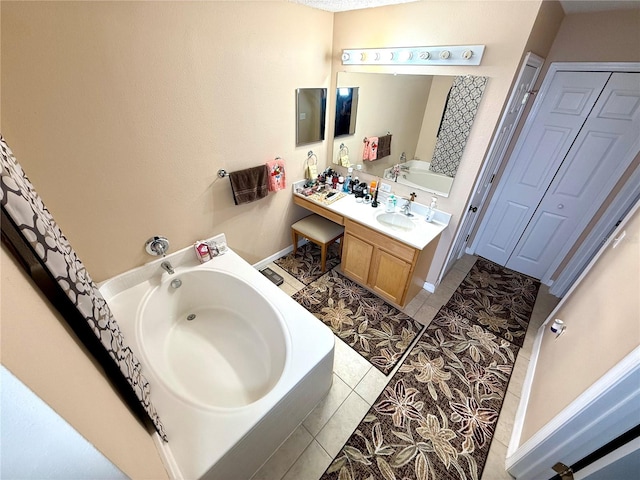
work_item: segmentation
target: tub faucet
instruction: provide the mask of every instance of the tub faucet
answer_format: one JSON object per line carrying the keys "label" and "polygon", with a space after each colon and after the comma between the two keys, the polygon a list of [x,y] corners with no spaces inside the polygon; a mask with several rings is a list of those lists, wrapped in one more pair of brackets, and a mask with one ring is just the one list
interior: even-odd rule
{"label": "tub faucet", "polygon": [[163,261],[161,264],[161,266],[164,270],[170,274],[174,274],[175,273],[174,269],[169,261]]}

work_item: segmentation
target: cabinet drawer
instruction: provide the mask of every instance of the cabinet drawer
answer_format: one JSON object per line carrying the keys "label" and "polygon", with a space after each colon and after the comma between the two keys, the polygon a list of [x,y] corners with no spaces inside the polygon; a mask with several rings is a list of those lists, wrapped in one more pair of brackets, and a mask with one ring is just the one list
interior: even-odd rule
{"label": "cabinet drawer", "polygon": [[374,244],[379,248],[384,250],[412,264],[417,254],[417,249],[390,238],[385,235],[345,218],[344,223],[346,231],[355,236]]}
{"label": "cabinet drawer", "polygon": [[294,203],[306,209],[318,214],[340,225],[344,225],[344,217],[328,210],[324,207],[320,206],[315,203],[295,195],[293,196]]}

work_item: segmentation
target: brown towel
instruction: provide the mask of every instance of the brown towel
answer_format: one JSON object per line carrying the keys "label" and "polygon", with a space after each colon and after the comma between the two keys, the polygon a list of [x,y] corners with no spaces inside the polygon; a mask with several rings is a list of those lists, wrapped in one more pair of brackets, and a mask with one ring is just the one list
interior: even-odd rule
{"label": "brown towel", "polygon": [[250,202],[268,196],[267,171],[265,164],[260,166],[229,173],[230,180],[235,204],[237,205]]}
{"label": "brown towel", "polygon": [[378,141],[378,145],[377,158],[378,159],[391,155],[391,141],[393,135],[389,134],[384,136],[379,137]]}

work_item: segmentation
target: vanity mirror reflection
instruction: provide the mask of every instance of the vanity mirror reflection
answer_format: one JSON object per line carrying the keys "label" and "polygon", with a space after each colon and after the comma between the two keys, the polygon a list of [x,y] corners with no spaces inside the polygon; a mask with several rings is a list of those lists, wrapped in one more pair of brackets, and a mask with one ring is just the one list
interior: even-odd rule
{"label": "vanity mirror reflection", "polygon": [[[334,136],[332,159],[335,163],[342,143],[351,151],[351,164],[362,163],[363,171],[382,178],[445,197],[449,194],[487,79],[479,76],[403,75],[377,73],[339,72],[337,78],[337,88],[358,88],[358,116],[354,135],[350,137]],[[380,135],[392,134],[391,155],[372,161],[362,161],[363,139]],[[401,164],[400,169],[392,169],[396,164]]]}

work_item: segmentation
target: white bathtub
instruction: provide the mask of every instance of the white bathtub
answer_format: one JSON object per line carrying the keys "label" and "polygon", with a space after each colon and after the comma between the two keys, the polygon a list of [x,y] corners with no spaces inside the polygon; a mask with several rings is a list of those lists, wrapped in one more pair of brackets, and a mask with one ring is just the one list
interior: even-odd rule
{"label": "white bathtub", "polygon": [[[167,431],[169,443],[156,442],[173,478],[198,479],[249,479],[327,393],[332,381],[334,337],[329,329],[231,250],[205,264],[198,263],[191,247],[104,282],[100,287],[129,344],[138,356],[151,386],[151,398]],[[170,260],[176,272],[172,276],[160,269],[161,260]],[[183,283],[179,288],[172,287],[171,282],[177,279]],[[214,241],[226,241],[221,234]]]}
{"label": "white bathtub", "polygon": [[[397,179],[397,183],[411,187],[423,189],[441,196],[448,197],[454,178],[429,170],[430,162],[414,159],[401,164],[403,168]],[[383,176],[387,179],[394,180],[394,176],[391,172],[392,168],[385,169]]]}

